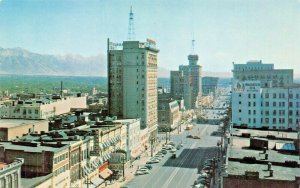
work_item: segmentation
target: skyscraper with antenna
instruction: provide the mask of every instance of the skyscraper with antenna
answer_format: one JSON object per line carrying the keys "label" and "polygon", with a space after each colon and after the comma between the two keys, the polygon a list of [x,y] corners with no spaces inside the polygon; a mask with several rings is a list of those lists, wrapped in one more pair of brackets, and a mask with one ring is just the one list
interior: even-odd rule
{"label": "skyscraper with antenna", "polygon": [[128,34],[127,39],[129,41],[131,41],[135,40],[135,36],[134,25],[134,15],[132,9],[132,5],[130,8],[129,19],[128,30]]}
{"label": "skyscraper with antenna", "polygon": [[195,39],[193,38],[191,42],[191,52],[188,56],[189,65],[180,65],[179,67],[179,71],[171,71],[171,94],[174,99],[179,99],[183,98],[184,100],[184,104],[186,109],[194,109],[199,108],[201,107],[202,85],[202,68],[198,63],[198,56],[195,52]]}

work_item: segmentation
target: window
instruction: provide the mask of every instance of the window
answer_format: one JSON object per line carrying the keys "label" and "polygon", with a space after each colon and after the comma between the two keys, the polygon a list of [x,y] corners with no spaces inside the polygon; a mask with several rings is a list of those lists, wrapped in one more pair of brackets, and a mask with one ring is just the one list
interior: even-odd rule
{"label": "window", "polygon": [[291,110],[289,110],[289,115],[293,115],[293,111]]}
{"label": "window", "polygon": [[253,94],[253,98],[256,98],[256,94]]}
{"label": "window", "polygon": [[248,98],[251,98],[251,94],[248,94]]}
{"label": "window", "polygon": [[248,102],[248,106],[251,106],[251,102]]}
{"label": "window", "polygon": [[251,123],[251,118],[248,118],[248,123]]}
{"label": "window", "polygon": [[265,118],[265,123],[269,123],[269,118]]}
{"label": "window", "polygon": [[253,123],[256,123],[256,119],[254,117],[253,119]]}
{"label": "window", "polygon": [[241,104],[241,101],[239,101],[239,104]]}
{"label": "window", "polygon": [[266,93],[265,96],[265,98],[269,98],[269,93]]}
{"label": "window", "polygon": [[276,102],[273,102],[273,107],[276,107]]}
{"label": "window", "polygon": [[293,98],[293,94],[289,94],[289,98],[292,99]]}
{"label": "window", "polygon": [[293,107],[293,103],[291,102],[289,102],[289,107]]}
{"label": "window", "polygon": [[256,110],[253,110],[253,114],[256,114]]}
{"label": "window", "polygon": [[269,102],[265,102],[265,106],[268,107],[269,107]]}
{"label": "window", "polygon": [[240,110],[239,108],[239,112],[242,112],[241,108]]}
{"label": "window", "polygon": [[273,124],[277,123],[276,122],[276,118],[273,118]]}
{"label": "window", "polygon": [[273,98],[276,98],[276,93],[273,93]]}
{"label": "window", "polygon": [[241,97],[241,93],[239,93],[239,97]]}
{"label": "window", "polygon": [[256,102],[253,102],[253,106],[256,106]]}
{"label": "window", "polygon": [[251,110],[248,110],[248,114],[250,115],[251,114]]}

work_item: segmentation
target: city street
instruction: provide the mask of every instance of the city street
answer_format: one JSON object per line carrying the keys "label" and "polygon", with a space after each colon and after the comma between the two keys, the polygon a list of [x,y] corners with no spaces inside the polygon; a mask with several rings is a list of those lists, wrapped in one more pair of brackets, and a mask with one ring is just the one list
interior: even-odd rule
{"label": "city street", "polygon": [[[125,185],[131,188],[150,187],[165,187],[163,188],[172,187],[178,188],[187,187],[191,187],[198,176],[198,169],[201,170],[204,162],[207,158],[211,158],[216,155],[217,149],[216,145],[218,140],[220,140],[220,137],[212,136],[210,135],[219,128],[217,125],[213,125],[195,124],[193,129],[189,131],[185,131],[179,134],[175,132],[171,134],[171,140],[177,144],[183,143],[183,147],[176,152],[178,158],[174,159],[171,158],[171,153],[169,152],[165,156],[158,164],[152,164],[153,168],[149,174],[137,176]],[[187,135],[195,135],[200,136],[200,139],[187,138]],[[161,134],[162,142],[165,134]]]}

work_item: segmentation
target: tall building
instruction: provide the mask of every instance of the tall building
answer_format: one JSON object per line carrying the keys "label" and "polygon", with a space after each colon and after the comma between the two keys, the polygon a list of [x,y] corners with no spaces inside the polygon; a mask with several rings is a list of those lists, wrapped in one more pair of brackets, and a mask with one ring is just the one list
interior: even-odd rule
{"label": "tall building", "polygon": [[202,68],[198,63],[198,55],[197,55],[192,52],[188,57],[189,65],[180,65],[178,71],[171,71],[171,94],[174,99],[178,99],[183,98],[184,100],[186,110],[187,109],[194,109],[198,107],[202,94],[202,88],[201,84],[202,80],[201,78],[202,72]]}
{"label": "tall building", "polygon": [[280,87],[287,86],[291,84],[293,84],[293,70],[291,69],[274,69],[274,64],[263,64],[261,60],[259,61],[249,61],[245,64],[237,64],[233,63],[233,79],[244,81],[245,80],[259,80],[261,83],[261,87]]}
{"label": "tall building", "polygon": [[159,51],[156,47],[156,42],[147,38],[147,42],[131,41],[125,41],[121,44],[112,43],[108,39],[108,48],[107,52],[108,62],[108,85],[109,95],[108,99],[109,103],[109,116],[117,116],[121,118],[133,119],[140,118],[140,123],[141,129],[148,129],[149,136],[152,138],[156,138],[157,134],[157,55]]}

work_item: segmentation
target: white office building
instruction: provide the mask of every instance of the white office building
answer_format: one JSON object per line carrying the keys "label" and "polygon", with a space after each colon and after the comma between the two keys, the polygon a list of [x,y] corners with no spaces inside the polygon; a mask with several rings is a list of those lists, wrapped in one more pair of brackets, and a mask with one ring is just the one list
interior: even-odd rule
{"label": "white office building", "polygon": [[297,127],[300,121],[300,86],[279,87],[265,88],[261,88],[261,81],[248,81],[250,80],[242,81],[234,80],[233,84],[232,99],[232,121],[234,126],[239,126],[251,128],[258,128],[287,130],[288,129],[296,130]]}

